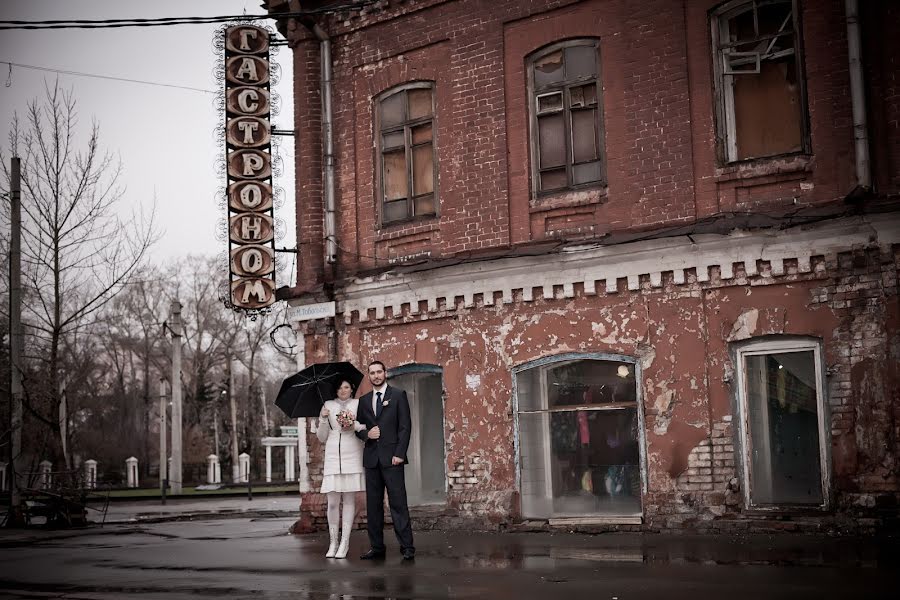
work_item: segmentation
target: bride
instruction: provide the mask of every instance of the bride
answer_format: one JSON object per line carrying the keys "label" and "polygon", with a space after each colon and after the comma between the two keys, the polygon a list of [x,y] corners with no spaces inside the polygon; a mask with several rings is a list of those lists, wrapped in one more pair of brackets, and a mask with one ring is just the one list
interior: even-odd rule
{"label": "bride", "polygon": [[[365,428],[355,420],[358,407],[358,399],[352,397],[355,390],[349,381],[339,381],[336,400],[326,401],[320,413],[317,434],[318,439],[325,444],[325,451],[321,492],[327,496],[327,518],[329,529],[330,542],[326,558],[345,558],[349,548],[349,540],[356,512],[356,493],[365,490],[365,480],[362,461],[363,441],[355,436],[355,431]],[[339,519],[341,499],[343,502],[343,518]],[[339,545],[338,540],[339,524],[342,520],[342,528]]]}

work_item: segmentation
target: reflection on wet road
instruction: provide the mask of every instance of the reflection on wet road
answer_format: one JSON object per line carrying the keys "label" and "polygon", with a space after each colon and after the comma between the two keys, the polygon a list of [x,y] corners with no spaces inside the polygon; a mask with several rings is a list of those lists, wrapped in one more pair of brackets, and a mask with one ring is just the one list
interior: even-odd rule
{"label": "reflection on wet road", "polygon": [[749,537],[645,536],[626,534],[580,535],[561,533],[416,533],[417,557],[414,564],[403,563],[395,547],[390,546],[387,560],[374,564],[356,560],[366,544],[364,531],[353,534],[350,560],[324,559],[326,541],[323,535],[293,536],[286,534],[290,519],[243,519],[99,528],[60,532],[0,532],[0,598],[65,598],[94,599],[203,597],[285,599],[483,598],[521,600],[536,598],[653,599],[700,599],[723,595],[729,600],[748,598],[895,598],[898,570],[896,545],[868,540],[798,537]]}

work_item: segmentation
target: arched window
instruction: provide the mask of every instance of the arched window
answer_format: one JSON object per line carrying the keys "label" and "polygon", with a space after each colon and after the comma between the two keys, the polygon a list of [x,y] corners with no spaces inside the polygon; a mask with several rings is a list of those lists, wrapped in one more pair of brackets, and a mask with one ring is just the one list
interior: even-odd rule
{"label": "arched window", "polygon": [[535,192],[541,193],[600,184],[605,181],[605,158],[600,77],[599,45],[597,40],[581,39],[558,43],[531,55],[528,60],[531,126],[533,178]]}
{"label": "arched window", "polygon": [[566,354],[541,359],[513,368],[514,376],[519,484],[523,516],[532,518],[613,517],[641,522],[644,452],[643,416],[640,408],[639,365],[632,357],[601,354]]}
{"label": "arched window", "polygon": [[381,223],[385,224],[411,219],[417,217],[437,214],[435,142],[434,87],[431,82],[414,82],[392,90],[378,98],[376,102],[377,142],[379,162],[379,194],[381,201]]}

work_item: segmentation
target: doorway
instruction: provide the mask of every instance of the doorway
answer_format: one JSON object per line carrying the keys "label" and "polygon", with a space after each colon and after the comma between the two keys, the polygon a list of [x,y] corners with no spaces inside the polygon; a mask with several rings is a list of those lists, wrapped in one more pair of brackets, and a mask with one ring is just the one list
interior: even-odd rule
{"label": "doorway", "polygon": [[409,461],[405,471],[408,502],[410,506],[440,504],[446,502],[446,463],[444,445],[443,390],[441,369],[437,367],[422,365],[411,365],[390,371],[389,385],[406,390],[411,412],[412,430],[407,454]]}

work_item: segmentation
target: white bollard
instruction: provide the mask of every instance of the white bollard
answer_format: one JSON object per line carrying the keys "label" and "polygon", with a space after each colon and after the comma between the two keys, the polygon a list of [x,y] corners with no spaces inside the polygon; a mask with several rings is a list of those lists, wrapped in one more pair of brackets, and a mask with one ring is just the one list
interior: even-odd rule
{"label": "white bollard", "polygon": [[240,482],[245,483],[250,482],[250,456],[245,453],[241,453],[238,458],[239,458],[239,476]]}
{"label": "white bollard", "polygon": [[40,480],[40,485],[42,489],[48,489],[51,485],[52,481],[52,477],[51,473],[52,469],[52,464],[49,460],[45,460],[39,463]]}
{"label": "white bollard", "polygon": [[7,491],[8,487],[7,480],[7,462],[0,462],[0,491]]}
{"label": "white bollard", "polygon": [[207,457],[208,464],[207,473],[207,484],[214,484],[221,483],[221,468],[219,459],[217,455],[212,454]]}
{"label": "white bollard", "polygon": [[138,458],[131,456],[126,461],[127,487],[132,488],[138,488]]}
{"label": "white bollard", "polygon": [[89,489],[96,489],[97,473],[97,460],[90,459],[84,462],[85,468],[85,487]]}

